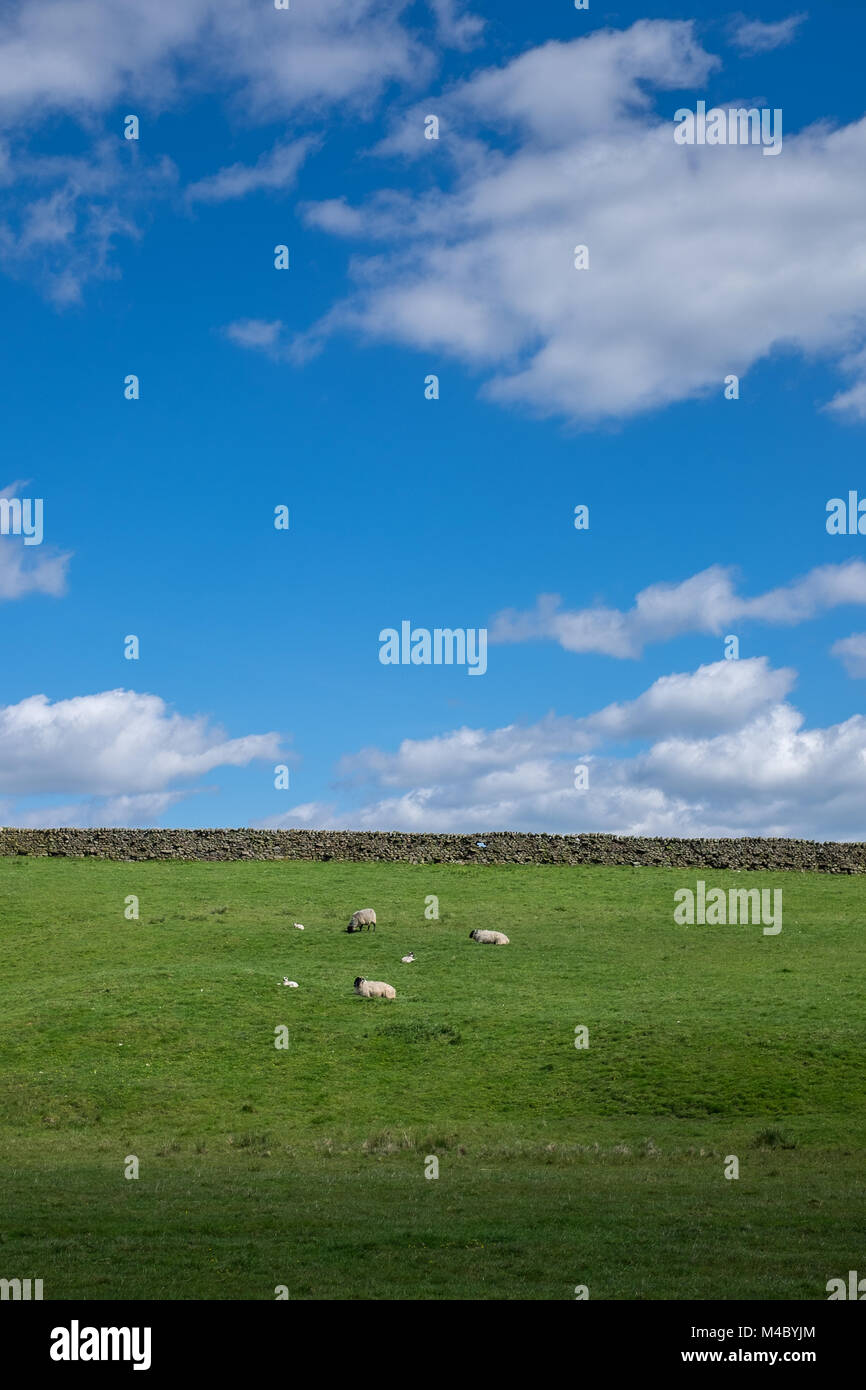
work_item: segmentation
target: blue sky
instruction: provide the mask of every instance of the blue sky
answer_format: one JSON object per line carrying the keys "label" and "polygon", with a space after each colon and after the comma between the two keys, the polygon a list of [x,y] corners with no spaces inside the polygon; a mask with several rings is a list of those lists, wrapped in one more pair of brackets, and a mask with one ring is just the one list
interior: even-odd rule
{"label": "blue sky", "polygon": [[[827,500],[866,490],[862,453],[866,395],[862,54],[866,20],[855,6],[607,6],[303,3],[279,13],[251,0],[94,4],[76,17],[65,5],[25,0],[0,19],[0,135],[4,486],[44,502],[44,544],[0,536],[0,610],[6,655],[0,699],[0,817],[7,824],[253,825],[672,834],[778,834],[862,839],[866,759],[866,535],[827,535]],[[673,112],[701,101],[782,109],[784,149],[677,147]],[[408,618],[416,628],[488,629],[488,668],[381,665],[378,634]],[[274,270],[274,246],[290,247],[290,270]],[[122,138],[127,114],[140,116],[139,141]],[[140,377],[140,400],[123,399],[127,373]],[[273,529],[276,505],[290,507],[290,530]],[[440,116],[439,140],[422,138],[428,113]],[[573,269],[577,243],[589,245],[590,269]],[[573,528],[576,504],[590,506],[589,530]],[[739,636],[739,661],[724,660],[725,635]],[[724,399],[726,374],[740,376],[740,399]],[[274,766],[290,765],[290,788],[274,788]],[[139,636],[139,660],[123,659],[126,634]],[[427,374],[440,377],[439,400],[424,399]],[[574,788],[576,764],[588,767],[588,787]]]}

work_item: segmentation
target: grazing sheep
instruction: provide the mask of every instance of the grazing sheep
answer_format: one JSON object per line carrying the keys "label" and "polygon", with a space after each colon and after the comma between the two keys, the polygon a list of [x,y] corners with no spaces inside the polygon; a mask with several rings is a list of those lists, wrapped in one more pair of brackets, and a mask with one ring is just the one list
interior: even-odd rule
{"label": "grazing sheep", "polygon": [[470,938],[481,944],[486,944],[503,945],[510,944],[509,939],[505,934],[498,931],[476,929],[476,930],[469,932]]}
{"label": "grazing sheep", "polygon": [[402,963],[412,963],[415,959],[414,953],[410,953],[400,959]]}
{"label": "grazing sheep", "polygon": [[362,977],[356,977],[354,984],[355,992],[360,996],[366,998],[378,998],[393,999],[397,996],[394,987],[384,982],[369,981]]}
{"label": "grazing sheep", "polygon": [[369,930],[375,930],[376,924],[376,912],[371,908],[366,908],[356,911],[353,915],[346,929],[350,933],[363,930],[365,927]]}
{"label": "grazing sheep", "polygon": [[286,977],[284,977],[282,982],[284,986],[295,988],[299,987],[297,982],[291,981]]}

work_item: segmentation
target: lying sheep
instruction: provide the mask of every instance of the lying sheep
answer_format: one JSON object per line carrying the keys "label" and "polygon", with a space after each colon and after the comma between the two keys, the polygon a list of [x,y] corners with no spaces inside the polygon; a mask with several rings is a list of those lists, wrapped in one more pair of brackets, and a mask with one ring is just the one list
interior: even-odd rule
{"label": "lying sheep", "polygon": [[414,952],[413,952],[401,958],[401,963],[412,963],[415,959]]}
{"label": "lying sheep", "polygon": [[366,998],[378,998],[393,999],[397,996],[394,987],[384,982],[369,981],[362,977],[357,977],[354,982],[354,990],[360,996]]}
{"label": "lying sheep", "polygon": [[362,931],[365,927],[369,930],[375,930],[376,924],[376,912],[371,908],[367,908],[356,911],[353,915],[346,929],[350,933],[357,931]]}
{"label": "lying sheep", "polygon": [[476,930],[469,932],[470,938],[481,944],[485,944],[504,945],[509,944],[509,938],[502,932],[491,930]]}

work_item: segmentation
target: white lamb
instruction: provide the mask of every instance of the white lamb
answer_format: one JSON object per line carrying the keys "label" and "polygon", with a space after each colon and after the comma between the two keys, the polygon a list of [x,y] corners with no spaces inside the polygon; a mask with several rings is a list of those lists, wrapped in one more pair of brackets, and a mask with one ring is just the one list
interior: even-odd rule
{"label": "white lamb", "polygon": [[414,962],[415,958],[414,953],[411,953],[401,958],[401,963],[410,963]]}
{"label": "white lamb", "polygon": [[509,938],[502,932],[490,930],[481,930],[477,929],[469,933],[470,938],[481,944],[485,944],[504,945],[509,944]]}
{"label": "white lamb", "polygon": [[397,996],[394,987],[384,982],[369,981],[362,977],[356,977],[354,984],[355,992],[360,996],[366,998],[376,998],[393,999]]}

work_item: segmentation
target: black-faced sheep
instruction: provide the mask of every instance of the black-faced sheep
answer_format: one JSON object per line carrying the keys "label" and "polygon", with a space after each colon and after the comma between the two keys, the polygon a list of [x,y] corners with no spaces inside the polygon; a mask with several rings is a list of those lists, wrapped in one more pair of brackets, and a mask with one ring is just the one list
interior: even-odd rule
{"label": "black-faced sheep", "polygon": [[366,927],[368,931],[376,929],[376,914],[374,909],[370,908],[366,908],[356,911],[353,915],[346,929],[350,933],[361,931]]}
{"label": "black-faced sheep", "polygon": [[505,934],[498,931],[477,929],[469,933],[471,939],[481,944],[486,944],[503,945],[510,944],[509,939]]}
{"label": "black-faced sheep", "polygon": [[393,999],[397,996],[394,987],[384,982],[369,981],[362,977],[356,977],[354,984],[355,993],[364,998],[376,998]]}

